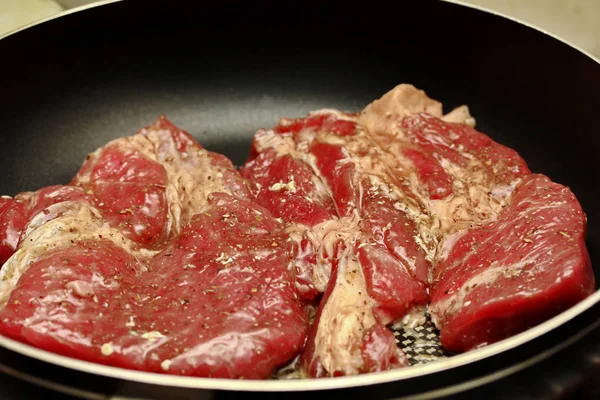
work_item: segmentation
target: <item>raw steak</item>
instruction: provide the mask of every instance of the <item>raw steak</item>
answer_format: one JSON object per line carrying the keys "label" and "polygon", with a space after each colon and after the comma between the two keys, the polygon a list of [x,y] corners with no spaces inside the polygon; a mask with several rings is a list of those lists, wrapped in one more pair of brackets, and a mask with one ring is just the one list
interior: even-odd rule
{"label": "raw steak", "polygon": [[[462,351],[503,339],[544,321],[576,303],[594,291],[595,282],[584,240],[586,219],[574,195],[565,187],[552,182],[544,176],[530,173],[524,161],[512,150],[498,144],[460,121],[469,122],[467,109],[458,109],[441,119],[439,112],[405,116],[406,101],[402,99],[403,88],[398,88],[366,108],[362,118],[364,124],[382,132],[391,132],[402,138],[398,141],[401,152],[412,160],[417,170],[422,203],[433,220],[418,216],[430,230],[436,239],[432,258],[430,314],[440,330],[442,346],[451,351]],[[416,94],[412,94],[404,97],[415,99]]]}
{"label": "raw steak", "polygon": [[249,198],[248,188],[226,156],[206,151],[187,133],[161,117],[152,127],[144,129],[137,135],[115,140],[90,155],[71,183],[94,194],[94,205],[111,225],[119,229],[127,237],[145,248],[158,248],[181,231],[183,226],[206,206],[210,194],[216,192],[226,192],[242,198]]}
{"label": "raw steak", "polygon": [[[312,290],[311,295],[324,291],[303,356],[303,368],[312,376],[337,376],[404,366],[403,357],[391,349],[392,338],[372,341],[373,335],[384,339],[385,324],[398,321],[414,325],[423,320],[419,307],[428,301],[426,286],[431,285],[431,313],[441,333],[442,345],[457,352],[507,337],[552,316],[594,291],[594,280],[583,240],[586,219],[570,190],[532,173],[515,151],[497,143],[473,128],[475,122],[464,105],[443,116],[441,105],[410,85],[400,85],[356,115],[323,109],[298,120],[282,119],[276,128],[257,132],[250,160],[241,171],[252,183],[256,200],[286,222],[296,248],[296,286]],[[539,244],[527,248],[523,236],[534,213],[543,219],[537,222]],[[482,283],[480,291],[466,295],[475,281]],[[487,292],[485,288],[496,281],[501,289]],[[497,243],[505,243],[503,257],[496,249]],[[564,232],[544,239],[541,232]],[[497,274],[510,275],[510,279],[500,279]],[[518,236],[506,235],[511,228]]]}
{"label": "raw steak", "polygon": [[566,188],[541,175],[533,174],[523,178],[510,198],[510,203],[496,219],[471,230],[459,232],[449,238],[433,271],[430,311],[435,323],[441,327],[441,342],[447,350],[459,352],[497,341],[536,325],[577,303],[594,291],[594,278],[585,244],[585,216],[574,195]]}
{"label": "raw steak", "polygon": [[4,196],[0,199],[0,237],[2,241],[0,248],[0,263],[3,265],[14,252],[20,240],[21,235],[29,219],[44,209],[56,203],[67,201],[87,200],[90,197],[80,188],[69,186],[56,185],[41,189],[36,192],[26,192],[18,194],[15,198]]}
{"label": "raw steak", "polygon": [[0,333],[53,352],[94,362],[134,369],[184,375],[237,378],[266,378],[297,354],[304,342],[307,329],[307,318],[293,286],[293,281],[287,268],[290,250],[282,224],[274,219],[268,211],[250,200],[246,184],[225,157],[203,150],[189,135],[161,118],[157,123],[134,136],[116,140],[91,155],[71,184],[80,185],[50,188],[4,200],[3,218],[15,233],[6,234],[5,254],[14,246],[16,233],[25,226],[17,250],[3,267],[0,285]]}
{"label": "raw steak", "polygon": [[[298,119],[282,119],[275,128],[257,131],[249,159],[239,173],[226,157],[206,151],[187,134],[163,118],[134,136],[117,139],[90,155],[69,185],[58,185],[0,200],[0,333],[54,352],[90,361],[133,369],[184,375],[238,378],[268,378],[279,367],[298,356],[304,373],[314,377],[350,375],[407,366],[408,362],[388,326],[392,324],[415,326],[425,321],[427,307],[446,349],[457,353],[500,340],[554,316],[592,293],[596,285],[584,241],[586,217],[571,191],[540,174],[532,174],[519,154],[473,129],[475,122],[464,105],[444,116],[441,104],[410,85],[400,85],[355,115],[325,108]],[[317,308],[309,328],[310,313]]]}
{"label": "raw steak", "polygon": [[[474,122],[464,106],[442,117],[441,105],[433,105],[423,92],[401,85],[367,107],[359,120],[375,137],[388,139],[385,146],[399,159],[408,159],[414,168],[402,190],[421,205],[421,209],[411,208],[409,213],[421,228],[419,241],[424,244],[432,264],[430,271],[430,312],[441,333],[441,343],[449,351],[462,351],[503,339],[545,320],[576,303],[594,291],[594,278],[584,241],[585,216],[573,194],[566,188],[541,175],[531,174],[525,163],[516,152],[497,143],[472,128]],[[426,113],[415,111],[425,105]],[[404,201],[400,208],[405,209],[408,204]]]}
{"label": "raw steak", "polygon": [[[288,232],[296,244],[297,258],[292,265],[297,274],[297,287],[311,298],[324,291],[303,357],[303,367],[311,376],[346,375],[405,366],[407,361],[395,344],[395,336],[384,326],[416,310],[423,310],[428,298],[426,291],[427,269],[426,253],[414,240],[417,229],[412,219],[393,205],[400,197],[382,186],[395,179],[396,165],[385,165],[385,159],[391,157],[382,149],[377,147],[368,133],[356,123],[356,115],[350,115],[331,110],[323,110],[300,120],[282,120],[274,130],[261,130],[255,137],[251,158],[242,169],[242,175],[251,180],[257,201],[288,223]],[[372,354],[379,354],[380,359],[375,361]]]}

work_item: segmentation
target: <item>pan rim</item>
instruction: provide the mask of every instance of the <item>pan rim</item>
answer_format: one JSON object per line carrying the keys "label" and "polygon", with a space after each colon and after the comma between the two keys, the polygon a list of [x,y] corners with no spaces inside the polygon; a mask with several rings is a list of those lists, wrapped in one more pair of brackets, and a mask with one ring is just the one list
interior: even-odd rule
{"label": "pan rim", "polygon": [[4,33],[0,35],[0,40],[7,38],[17,33],[52,20],[56,19],[85,10],[102,6],[123,1],[125,0],[99,0],[92,3],[80,6],[65,10],[50,16],[33,21],[27,24]]}
{"label": "pan rim", "polygon": [[[440,398],[477,388],[483,385],[493,382],[511,375],[547,359],[556,353],[575,343],[600,326],[600,319],[599,319],[565,340],[561,341],[551,348],[518,363],[473,379],[444,387],[416,394],[393,398],[396,400],[418,400]],[[12,368],[0,363],[0,371],[17,378],[46,389],[53,390],[70,395],[83,398],[96,399],[105,398],[101,393],[84,390],[78,388],[55,383]],[[114,396],[110,399],[135,400],[135,399],[125,396]]]}
{"label": "pan rim", "polygon": [[[440,0],[440,1],[460,6],[477,10],[503,18],[535,30],[540,32],[574,49],[583,54],[600,65],[600,56],[596,56],[577,45],[567,40],[536,25],[508,15],[502,12],[496,11],[484,6],[468,3],[462,0]],[[91,3],[65,10],[53,15],[32,22],[4,33],[0,35],[0,40],[7,38],[17,33],[52,20],[65,16],[89,9],[124,1],[126,0],[99,0]]]}
{"label": "pan rim", "polygon": [[[400,381],[449,370],[461,366],[482,360],[515,348],[543,335],[568,322],[593,306],[600,301],[600,288],[591,295],[571,308],[544,322],[519,334],[482,348],[431,363],[406,368],[354,376],[329,378],[291,380],[242,380],[180,376],[131,370],[84,361],[48,352],[0,335],[0,346],[23,355],[51,364],[92,374],[143,383],[165,385],[184,388],[217,390],[274,392],[279,391],[304,391],[337,389],[371,385]],[[534,25],[478,5],[468,4],[461,0],[442,0],[448,3],[482,11],[520,24],[538,31],[576,50],[599,64],[600,59],[588,52],[560,37]],[[89,9],[119,2],[124,0],[102,0],[67,10],[46,18],[41,19],[1,35],[0,40],[4,39],[24,30],[64,16]],[[559,345],[547,351],[546,358],[561,349]],[[514,366],[518,370],[518,366],[528,362],[528,360]]]}
{"label": "pan rim", "polygon": [[470,8],[490,14],[503,18],[540,32],[574,49],[583,54],[597,63],[600,64],[600,56],[596,56],[591,53],[590,52],[571,42],[534,24],[530,23],[508,15],[504,13],[493,10],[484,6],[468,3],[462,0],[440,0],[447,3],[448,3]]}
{"label": "pan rim", "polygon": [[[51,364],[88,373],[114,378],[150,384],[158,384],[182,388],[272,392],[279,391],[305,391],[337,389],[380,384],[410,379],[444,371],[488,358],[514,348],[541,336],[573,319],[600,301],[600,289],[579,303],[545,322],[514,336],[478,349],[426,364],[405,368],[360,375],[330,378],[287,380],[242,380],[171,375],[133,370],[99,364],[60,355],[28,345],[0,335],[0,346],[23,355]],[[561,349],[556,347],[548,356]]]}

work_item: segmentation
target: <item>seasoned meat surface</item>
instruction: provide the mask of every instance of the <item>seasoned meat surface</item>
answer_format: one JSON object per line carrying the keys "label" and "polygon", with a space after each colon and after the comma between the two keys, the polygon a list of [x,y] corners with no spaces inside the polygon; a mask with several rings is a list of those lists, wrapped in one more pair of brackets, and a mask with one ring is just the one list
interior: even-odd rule
{"label": "seasoned meat surface", "polygon": [[585,243],[586,217],[572,191],[542,175],[532,173],[520,155],[473,128],[476,122],[465,105],[443,115],[442,105],[411,85],[400,85],[355,114],[324,108],[301,118],[283,118],[272,129],[260,129],[255,135],[248,161],[238,171],[225,156],[207,151],[184,131],[162,117],[133,136],[116,139],[89,155],[71,182],[0,199],[0,334],[66,356],[130,369],[191,376],[263,379],[297,357],[304,375],[314,377],[352,375],[408,366],[407,356],[400,350],[389,325],[419,326],[429,315],[440,331],[441,344],[450,352],[462,352],[501,340],[556,315],[591,294],[596,287]]}
{"label": "seasoned meat surface", "polygon": [[[256,200],[286,222],[296,250],[296,259],[292,264],[298,289],[312,298],[323,293],[302,359],[304,368],[311,376],[336,376],[399,367],[403,362],[374,363],[364,351],[374,329],[380,332],[386,324],[401,321],[412,326],[423,321],[424,304],[441,332],[441,343],[450,351],[463,351],[508,337],[548,318],[581,300],[594,291],[594,280],[584,243],[585,217],[572,193],[566,188],[530,171],[520,155],[474,129],[475,122],[464,105],[443,116],[441,105],[410,85],[400,85],[355,115],[333,110],[320,110],[300,119],[282,119],[274,129],[259,131],[255,137],[251,156],[241,173],[250,180]],[[404,359],[387,342],[379,340],[381,360]],[[482,285],[474,292],[470,286],[478,282]],[[492,284],[501,289],[489,290]],[[540,217],[533,226],[534,215]]]}
{"label": "seasoned meat surface", "polygon": [[50,351],[84,360],[133,369],[184,375],[236,378],[266,378],[296,355],[303,345],[308,327],[307,316],[293,286],[292,277],[287,268],[290,259],[287,238],[283,225],[250,199],[246,184],[226,157],[203,150],[189,135],[162,119],[134,136],[116,140],[90,156],[70,186],[54,187],[4,200],[9,205],[3,217],[15,214],[10,226],[15,230],[21,226],[23,218],[29,218],[16,251],[1,270],[0,295],[0,333]]}

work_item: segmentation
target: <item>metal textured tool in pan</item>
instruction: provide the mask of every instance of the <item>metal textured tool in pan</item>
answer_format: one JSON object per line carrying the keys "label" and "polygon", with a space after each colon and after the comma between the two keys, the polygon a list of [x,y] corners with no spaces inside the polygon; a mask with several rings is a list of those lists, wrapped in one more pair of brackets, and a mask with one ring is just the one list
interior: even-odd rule
{"label": "metal textured tool in pan", "polygon": [[439,336],[439,332],[433,324],[428,316],[426,322],[422,325],[412,328],[403,327],[394,331],[398,345],[406,354],[410,365],[416,365],[429,363],[447,357],[440,343]]}

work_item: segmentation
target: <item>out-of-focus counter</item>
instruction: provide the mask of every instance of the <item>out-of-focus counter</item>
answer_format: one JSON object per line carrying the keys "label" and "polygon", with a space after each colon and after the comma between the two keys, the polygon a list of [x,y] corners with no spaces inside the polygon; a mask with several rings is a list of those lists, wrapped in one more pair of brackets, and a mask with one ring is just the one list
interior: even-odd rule
{"label": "out-of-focus counter", "polygon": [[0,36],[8,32],[30,23],[57,14],[65,9],[60,4],[52,0],[0,0]]}

